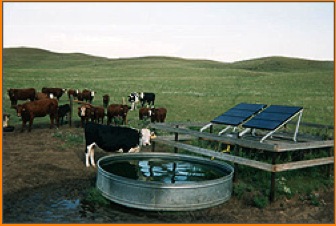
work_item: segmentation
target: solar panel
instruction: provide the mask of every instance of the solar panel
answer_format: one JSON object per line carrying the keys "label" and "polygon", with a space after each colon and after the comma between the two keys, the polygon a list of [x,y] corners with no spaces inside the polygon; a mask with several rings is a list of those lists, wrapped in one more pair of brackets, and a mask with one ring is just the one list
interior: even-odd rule
{"label": "solar panel", "polygon": [[271,105],[259,114],[254,117],[242,125],[246,128],[257,129],[274,130],[283,124],[292,117],[294,116],[304,108],[300,107],[288,106],[275,105]]}
{"label": "solar panel", "polygon": [[212,120],[211,123],[228,125],[237,126],[241,124],[257,113],[259,112],[267,106],[263,104],[253,104],[241,103],[230,109],[221,115]]}

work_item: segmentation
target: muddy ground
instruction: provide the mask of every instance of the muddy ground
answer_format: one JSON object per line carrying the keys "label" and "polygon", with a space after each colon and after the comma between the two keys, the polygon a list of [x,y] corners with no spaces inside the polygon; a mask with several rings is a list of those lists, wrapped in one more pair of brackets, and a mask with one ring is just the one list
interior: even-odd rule
{"label": "muddy ground", "polygon": [[[320,205],[315,206],[306,200],[296,196],[289,200],[285,199],[277,200],[263,209],[259,209],[233,196],[230,200],[216,207],[196,211],[180,212],[162,212],[144,211],[125,207],[112,203],[107,207],[92,206],[81,202],[89,188],[95,187],[96,169],[85,167],[84,158],[84,145],[68,145],[59,138],[54,136],[58,129],[50,129],[45,126],[34,125],[31,133],[26,132],[20,133],[20,126],[16,126],[14,132],[3,133],[3,223],[334,223],[334,189],[318,192]],[[82,133],[82,128],[64,126],[58,130]],[[101,150],[96,153],[95,160],[106,154]]]}

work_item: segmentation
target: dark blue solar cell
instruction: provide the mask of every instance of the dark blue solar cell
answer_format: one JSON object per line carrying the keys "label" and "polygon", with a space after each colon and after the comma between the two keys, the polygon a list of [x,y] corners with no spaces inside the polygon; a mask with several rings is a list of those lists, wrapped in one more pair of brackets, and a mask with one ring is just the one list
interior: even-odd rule
{"label": "dark blue solar cell", "polygon": [[274,130],[285,122],[292,117],[301,110],[304,108],[300,107],[286,106],[275,105],[271,105],[263,111],[247,122],[243,125],[243,127],[248,128],[263,129],[268,130]]}
{"label": "dark blue solar cell", "polygon": [[251,104],[241,103],[230,109],[228,111],[217,117],[213,120],[210,122],[218,124],[232,125],[236,126],[239,125],[264,108],[267,105],[261,104]]}
{"label": "dark blue solar cell", "polygon": [[257,120],[251,120],[244,124],[243,127],[259,129],[272,130],[276,129],[279,126],[284,122],[282,121],[271,121],[261,120],[255,119]]}
{"label": "dark blue solar cell", "polygon": [[245,118],[230,116],[220,116],[211,121],[213,123],[218,124],[233,125],[235,126],[241,124],[244,120]]}
{"label": "dark blue solar cell", "polygon": [[286,106],[276,105],[272,105],[265,109],[265,112],[271,112],[280,113],[284,113],[293,114],[301,110],[302,108],[302,107]]}

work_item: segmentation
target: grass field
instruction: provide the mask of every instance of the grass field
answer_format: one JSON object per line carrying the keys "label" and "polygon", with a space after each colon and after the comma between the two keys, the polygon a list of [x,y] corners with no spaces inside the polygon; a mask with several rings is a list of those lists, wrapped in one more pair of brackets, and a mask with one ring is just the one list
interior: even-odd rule
{"label": "grass field", "polygon": [[[156,96],[156,107],[164,107],[168,109],[167,122],[179,121],[208,122],[240,102],[303,106],[304,110],[302,121],[330,125],[334,125],[334,62],[318,61],[280,57],[270,57],[232,63],[226,63],[204,60],[190,60],[178,58],[160,57],[149,57],[122,59],[109,59],[90,56],[82,54],[62,54],[49,52],[44,50],[25,48],[3,49],[3,111],[12,115],[11,124],[21,124],[19,118],[15,116],[15,110],[10,108],[10,102],[7,92],[7,88],[36,88],[38,92],[44,87],[56,87],[78,89],[90,88],[97,92],[93,104],[102,107],[102,96],[108,93],[111,97],[110,103],[120,103],[132,92],[154,92]],[[277,192],[285,196],[290,196],[296,194],[313,194],[312,191],[324,186],[331,186],[334,178],[321,179],[321,173],[325,168],[312,168],[302,170],[280,173],[279,180],[286,177],[286,181],[277,182]],[[269,173],[243,166],[239,168],[240,182],[234,185],[234,194],[238,197],[246,195],[253,198],[256,206],[262,206],[266,205],[269,192]],[[83,142],[83,135],[77,131],[67,134],[58,129],[54,136],[67,141],[67,145],[73,143],[80,146]],[[129,113],[128,119],[132,127],[141,127],[142,123],[138,119],[138,111],[133,111]],[[47,117],[35,119],[34,124],[50,121]],[[65,94],[60,100],[61,104],[68,103],[68,98]],[[75,112],[74,120],[80,120]],[[291,188],[290,194],[286,189]]]}
{"label": "grass field", "polygon": [[[110,59],[91,56],[77,53],[71,54],[60,54],[38,49],[24,48],[4,48],[3,53],[3,111],[11,114],[15,113],[14,109],[10,109],[10,102],[7,92],[7,88],[25,88],[32,87],[40,91],[44,87],[56,87],[80,89],[88,88],[97,91],[93,104],[102,106],[102,96],[108,93],[111,97],[111,103],[121,103],[122,98],[135,91],[152,92],[156,94],[156,106],[168,108],[167,121],[182,121],[207,122],[240,102],[304,106],[303,122],[309,122],[332,125],[334,121],[334,63],[325,61],[311,61],[307,60],[281,57],[270,57],[232,63],[226,63],[204,60],[192,60],[164,57],[149,57],[122,59]],[[129,117],[131,123],[137,123],[137,112],[130,112]],[[69,102],[66,95],[61,98],[61,103]],[[11,121],[15,123],[19,120],[12,117]],[[36,123],[45,119],[37,119]]]}

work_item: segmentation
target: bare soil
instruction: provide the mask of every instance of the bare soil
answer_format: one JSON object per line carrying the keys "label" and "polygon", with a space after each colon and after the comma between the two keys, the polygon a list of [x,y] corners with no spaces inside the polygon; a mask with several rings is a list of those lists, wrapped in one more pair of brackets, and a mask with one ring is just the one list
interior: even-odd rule
{"label": "bare soil", "polygon": [[[84,152],[84,145],[69,145],[53,135],[58,129],[50,129],[45,126],[38,126],[34,125],[31,132],[20,132],[20,126],[16,126],[14,132],[3,133],[3,223],[334,223],[334,189],[318,192],[319,205],[315,206],[306,200],[295,196],[289,200],[282,198],[262,209],[257,208],[234,196],[223,204],[210,208],[196,211],[178,212],[167,212],[145,211],[129,208],[112,203],[107,207],[100,207],[96,205],[83,204],[81,201],[85,196],[89,189],[95,187],[96,169],[85,167]],[[82,132],[80,128],[70,128],[66,125],[58,130]],[[96,159],[107,154],[101,150],[95,155]]]}

